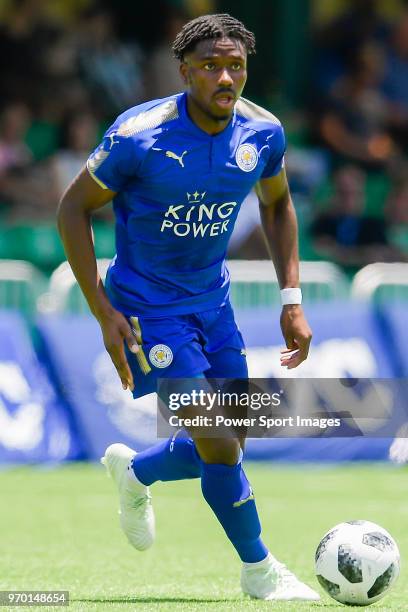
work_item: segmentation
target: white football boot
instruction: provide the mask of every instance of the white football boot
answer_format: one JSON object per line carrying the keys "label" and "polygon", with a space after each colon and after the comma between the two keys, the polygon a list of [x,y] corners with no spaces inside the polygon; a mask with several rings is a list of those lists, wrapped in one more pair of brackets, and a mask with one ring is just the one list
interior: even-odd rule
{"label": "white football boot", "polygon": [[241,585],[243,592],[253,598],[265,600],[271,600],[290,601],[294,600],[301,601],[316,601],[320,600],[319,594],[305,584],[299,581],[294,574],[287,569],[285,565],[279,562],[269,553],[266,559],[257,563],[244,563],[241,576]]}
{"label": "white football boot", "polygon": [[408,424],[404,424],[397,433],[397,437],[393,441],[389,450],[389,457],[391,461],[395,463],[400,465],[408,463]]}
{"label": "white football boot", "polygon": [[139,482],[129,472],[128,467],[132,458],[136,455],[136,451],[120,443],[110,445],[106,450],[105,455],[101,458],[101,462],[107,469],[108,473],[114,480],[118,488],[120,504],[120,524],[130,544],[139,551],[147,550],[153,543],[155,536],[155,522],[150,493],[148,487]]}

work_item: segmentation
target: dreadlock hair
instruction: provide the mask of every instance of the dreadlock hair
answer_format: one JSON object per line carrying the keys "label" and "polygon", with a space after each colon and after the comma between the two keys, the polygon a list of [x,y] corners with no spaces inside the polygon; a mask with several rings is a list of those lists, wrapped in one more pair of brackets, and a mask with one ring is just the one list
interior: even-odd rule
{"label": "dreadlock hair", "polygon": [[217,14],[201,16],[186,23],[176,37],[172,47],[173,52],[176,59],[183,61],[185,54],[194,48],[196,44],[202,40],[229,37],[239,39],[245,46],[248,54],[255,54],[255,37],[253,33],[247,30],[242,23],[228,14]]}

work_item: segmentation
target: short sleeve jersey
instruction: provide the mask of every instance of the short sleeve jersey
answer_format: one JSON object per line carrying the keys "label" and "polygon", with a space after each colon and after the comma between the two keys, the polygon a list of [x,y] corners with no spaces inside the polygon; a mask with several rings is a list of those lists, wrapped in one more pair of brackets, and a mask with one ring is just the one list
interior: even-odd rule
{"label": "short sleeve jersey", "polygon": [[113,305],[127,315],[161,316],[199,312],[218,307],[227,301],[229,290],[229,275],[225,262],[227,246],[242,202],[258,180],[278,174],[282,169],[285,144],[283,129],[277,118],[266,110],[243,98],[237,101],[231,121],[223,131],[213,136],[203,132],[190,118],[187,111],[187,93],[141,104],[123,113],[107,131],[101,144],[90,156],[87,163],[88,170],[99,185],[117,192],[113,200],[116,225],[116,255],[108,271],[106,286]]}

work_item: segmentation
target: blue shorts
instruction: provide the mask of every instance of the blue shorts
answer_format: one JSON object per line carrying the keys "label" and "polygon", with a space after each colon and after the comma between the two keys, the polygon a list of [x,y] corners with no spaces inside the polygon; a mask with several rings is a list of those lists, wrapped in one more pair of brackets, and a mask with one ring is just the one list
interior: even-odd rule
{"label": "blue shorts", "polygon": [[157,379],[162,378],[191,378],[203,375],[208,378],[247,378],[248,374],[244,342],[236,323],[231,305],[228,303],[220,307],[200,313],[167,317],[128,317],[134,333],[140,347],[139,353],[135,355],[126,348],[126,355],[133,375],[135,387],[133,394],[135,398],[157,391]]}

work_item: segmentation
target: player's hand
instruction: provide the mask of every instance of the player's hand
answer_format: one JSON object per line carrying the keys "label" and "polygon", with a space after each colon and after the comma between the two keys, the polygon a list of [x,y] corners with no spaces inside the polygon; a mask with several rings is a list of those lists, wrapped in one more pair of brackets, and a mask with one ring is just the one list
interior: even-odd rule
{"label": "player's hand", "polygon": [[98,320],[101,327],[105,347],[109,354],[121,380],[122,384],[124,390],[128,389],[134,391],[134,383],[132,374],[125,354],[124,341],[132,353],[136,353],[140,350],[131,328],[125,317],[118,311],[112,308],[108,312],[98,316]]}
{"label": "player's hand", "polygon": [[284,339],[286,343],[287,349],[281,351],[281,366],[291,369],[295,368],[301,364],[307,358],[312,337],[312,333],[304,315],[301,305],[288,305],[283,307],[280,320],[281,328]]}

